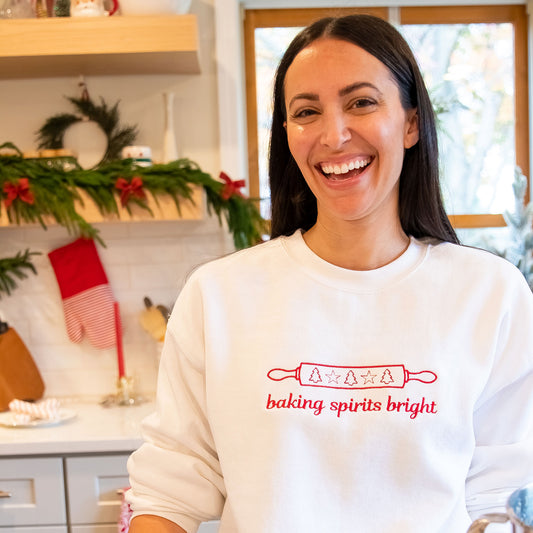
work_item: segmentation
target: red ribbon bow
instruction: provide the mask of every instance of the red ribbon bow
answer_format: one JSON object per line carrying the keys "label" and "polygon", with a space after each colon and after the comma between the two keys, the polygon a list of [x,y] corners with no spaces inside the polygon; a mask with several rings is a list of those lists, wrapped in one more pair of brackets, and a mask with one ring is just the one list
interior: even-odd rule
{"label": "red ribbon bow", "polygon": [[28,178],[20,178],[17,184],[9,183],[4,183],[3,188],[4,194],[5,192],[7,196],[4,201],[5,207],[8,208],[12,203],[15,199],[20,198],[22,201],[31,205],[34,204],[34,195],[30,189],[29,182]]}
{"label": "red ribbon bow", "polygon": [[228,200],[230,198],[234,195],[239,195],[237,196],[243,197],[243,193],[239,190],[246,185],[244,180],[238,180],[234,181],[225,173],[221,171],[220,177],[225,183],[224,187],[221,192],[221,196],[224,200]]}
{"label": "red ribbon bow", "polygon": [[121,191],[120,198],[121,204],[124,208],[132,195],[140,199],[145,199],[146,197],[145,191],[143,189],[143,184],[142,180],[138,175],[132,178],[131,182],[129,182],[124,178],[121,177],[116,180],[115,188]]}

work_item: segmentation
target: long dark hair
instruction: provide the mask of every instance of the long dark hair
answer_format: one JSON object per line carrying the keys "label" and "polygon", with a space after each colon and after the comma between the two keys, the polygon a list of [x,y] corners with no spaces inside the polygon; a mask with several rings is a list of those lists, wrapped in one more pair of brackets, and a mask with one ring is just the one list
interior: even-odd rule
{"label": "long dark hair", "polygon": [[417,238],[433,237],[443,241],[458,243],[458,238],[444,210],[439,181],[438,150],[434,111],[414,55],[401,34],[389,23],[377,17],[362,14],[320,19],[300,32],[288,47],[277,69],[274,88],[273,116],[270,143],[269,166],[271,197],[271,238],[291,234],[297,229],[309,230],[315,223],[317,216],[317,203],[290,152],[284,123],[286,119],[284,88],[286,73],[298,53],[317,39],[323,37],[333,38],[351,42],[376,57],[390,70],[399,88],[401,103],[405,110],[417,108],[419,124],[419,141],[405,152],[402,170],[400,175],[399,206],[400,221],[404,232]]}

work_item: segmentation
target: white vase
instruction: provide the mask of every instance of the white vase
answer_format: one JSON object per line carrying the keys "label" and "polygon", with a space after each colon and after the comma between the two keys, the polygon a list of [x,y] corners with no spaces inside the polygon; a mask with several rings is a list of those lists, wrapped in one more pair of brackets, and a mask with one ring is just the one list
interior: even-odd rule
{"label": "white vase", "polygon": [[163,143],[163,163],[168,163],[177,159],[178,159],[178,154],[174,126],[174,93],[165,92],[163,93],[165,113],[165,125]]}

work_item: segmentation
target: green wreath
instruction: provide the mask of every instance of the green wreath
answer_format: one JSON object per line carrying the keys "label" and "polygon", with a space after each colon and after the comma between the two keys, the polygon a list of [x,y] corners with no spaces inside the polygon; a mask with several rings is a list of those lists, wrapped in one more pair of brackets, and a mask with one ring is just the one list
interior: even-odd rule
{"label": "green wreath", "polygon": [[119,126],[118,101],[110,108],[101,96],[99,105],[95,104],[90,97],[86,96],[81,98],[66,97],[77,109],[79,114],[60,113],[49,118],[37,133],[38,149],[60,149],[64,147],[64,136],[67,129],[76,123],[88,120],[96,122],[107,137],[107,146],[106,151],[102,159],[94,168],[109,162],[120,159],[122,149],[126,146],[133,145],[138,133],[136,126]]}

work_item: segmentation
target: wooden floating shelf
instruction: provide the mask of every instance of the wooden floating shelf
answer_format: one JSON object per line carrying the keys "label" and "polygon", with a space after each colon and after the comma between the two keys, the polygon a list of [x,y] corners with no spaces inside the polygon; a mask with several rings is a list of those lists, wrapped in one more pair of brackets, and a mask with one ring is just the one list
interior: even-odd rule
{"label": "wooden floating shelf", "polygon": [[12,79],[88,75],[177,74],[200,74],[198,51],[198,33],[196,15],[180,15],[88,17],[62,17],[42,19],[12,19],[0,20],[0,79]]}
{"label": "wooden floating shelf", "polygon": [[[138,222],[161,221],[199,221],[204,219],[206,211],[205,204],[205,195],[201,187],[193,187],[193,199],[194,203],[184,199],[180,201],[180,213],[177,209],[173,199],[169,195],[158,196],[157,202],[151,194],[147,191],[147,203],[153,212],[153,216],[146,210],[134,204],[130,206],[131,214],[119,204],[119,215],[102,215],[92,200],[85,191],[79,190],[83,201],[83,205],[78,205],[75,210],[88,222],[92,224],[106,222]],[[14,223],[10,223],[4,208],[0,214],[0,227],[19,227]],[[55,220],[49,217],[42,217],[46,225],[56,225]],[[27,222],[20,225],[27,226]]]}

